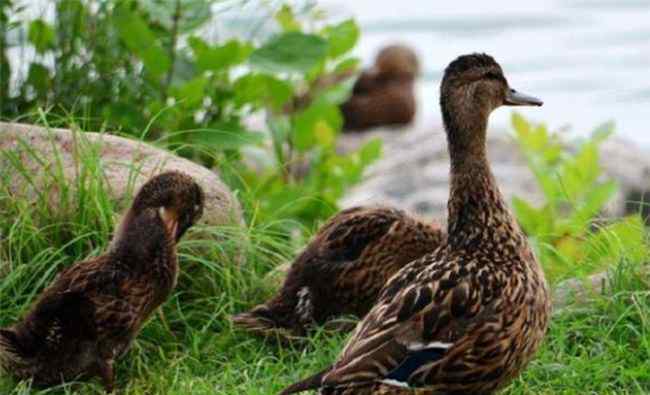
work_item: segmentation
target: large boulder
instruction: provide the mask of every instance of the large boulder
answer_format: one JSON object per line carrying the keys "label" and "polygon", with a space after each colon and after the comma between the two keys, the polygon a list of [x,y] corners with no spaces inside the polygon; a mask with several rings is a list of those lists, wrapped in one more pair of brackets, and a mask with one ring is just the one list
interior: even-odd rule
{"label": "large boulder", "polygon": [[[53,178],[62,176],[69,185],[74,185],[81,172],[89,170],[83,167],[89,165],[99,167],[99,173],[103,176],[108,193],[117,202],[120,209],[124,209],[130,204],[133,192],[151,177],[163,171],[172,170],[181,171],[193,177],[203,187],[206,198],[206,206],[201,222],[210,225],[236,225],[243,224],[241,208],[236,198],[215,172],[188,160],[176,156],[169,152],[139,141],[102,133],[80,132],[64,129],[45,128],[31,125],[0,122],[0,173],[5,179],[9,179],[11,191],[17,198],[28,199],[35,199],[38,194],[45,193],[51,202],[56,202],[60,191],[60,183],[52,182]],[[30,176],[25,176],[17,169],[22,166]]]}
{"label": "large boulder", "polygon": [[[380,130],[360,135],[343,135],[339,145],[342,151],[354,150],[369,138],[381,138],[384,142],[384,154],[382,159],[372,166],[363,182],[352,189],[342,201],[344,207],[360,204],[382,203],[406,209],[425,217],[435,218],[441,221],[446,220],[449,179],[449,159],[445,134],[442,128],[432,129],[404,129],[400,134],[390,130]],[[650,151],[642,149],[633,143],[619,138],[611,138],[601,145],[601,163],[605,174],[619,183],[619,193],[607,209],[607,215],[618,216],[639,211],[641,207],[646,207],[650,204]],[[514,139],[509,134],[496,132],[488,134],[488,152],[495,176],[508,202],[516,195],[534,204],[543,202],[543,196]],[[646,206],[637,202],[646,201]]]}

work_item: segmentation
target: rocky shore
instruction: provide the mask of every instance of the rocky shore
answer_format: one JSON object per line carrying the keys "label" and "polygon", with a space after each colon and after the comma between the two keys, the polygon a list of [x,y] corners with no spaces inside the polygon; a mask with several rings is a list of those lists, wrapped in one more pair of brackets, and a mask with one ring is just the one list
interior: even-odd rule
{"label": "rocky shore", "polygon": [[[384,142],[384,155],[368,172],[363,182],[350,191],[342,202],[343,208],[360,204],[386,204],[406,209],[426,218],[434,218],[445,222],[449,180],[449,162],[444,131],[440,128],[428,129],[379,130],[361,134],[347,134],[341,137],[340,146],[341,151],[352,150],[370,138],[381,138]],[[642,149],[632,142],[613,137],[603,143],[600,158],[605,175],[617,181],[619,189],[616,197],[607,208],[605,215],[616,217],[646,209],[644,213],[647,219],[650,202],[650,151]],[[541,202],[543,197],[514,139],[505,132],[494,131],[488,135],[488,151],[493,170],[504,195],[509,202],[516,195],[534,204]]]}

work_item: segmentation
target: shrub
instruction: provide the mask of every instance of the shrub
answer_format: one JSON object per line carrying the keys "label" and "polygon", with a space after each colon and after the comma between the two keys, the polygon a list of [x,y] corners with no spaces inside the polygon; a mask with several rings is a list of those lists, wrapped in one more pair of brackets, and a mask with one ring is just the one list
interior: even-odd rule
{"label": "shrub", "polygon": [[[345,189],[359,180],[364,168],[379,157],[381,148],[378,141],[371,142],[357,152],[340,156],[334,149],[342,124],[339,106],[349,94],[358,60],[348,55],[359,37],[359,29],[353,19],[330,25],[317,19],[317,13],[308,7],[298,15],[287,5],[271,10],[275,20],[273,33],[264,37],[234,38],[211,43],[201,37],[202,29],[215,18],[210,12],[217,1],[176,0],[169,2],[122,0],[103,1],[61,0],[53,2],[54,19],[18,19],[21,4],[14,0],[0,2],[0,78],[0,118],[15,119],[45,109],[50,124],[64,123],[73,117],[84,130],[109,130],[147,138],[207,166],[218,166],[234,188],[242,190],[243,203],[250,202],[248,211],[256,220],[295,219],[308,226],[332,213]],[[254,113],[265,114],[266,131],[251,130],[242,121]],[[13,54],[34,51],[34,56],[21,59],[24,69],[10,70],[8,59]],[[263,158],[257,164],[251,161],[251,150]]]}
{"label": "shrub", "polygon": [[589,138],[577,142],[575,150],[569,149],[557,133],[551,133],[544,124],[532,124],[518,114],[513,114],[512,121],[515,137],[544,196],[543,205],[536,207],[518,197],[513,200],[514,211],[523,228],[527,232],[545,267],[546,272],[552,280],[586,274],[605,269],[610,265],[617,263],[624,257],[633,262],[639,262],[647,257],[644,226],[640,216],[636,215],[618,220],[606,220],[600,217],[606,205],[614,196],[617,190],[617,184],[605,177],[599,164],[599,145],[613,132],[612,124],[607,124],[596,129]]}

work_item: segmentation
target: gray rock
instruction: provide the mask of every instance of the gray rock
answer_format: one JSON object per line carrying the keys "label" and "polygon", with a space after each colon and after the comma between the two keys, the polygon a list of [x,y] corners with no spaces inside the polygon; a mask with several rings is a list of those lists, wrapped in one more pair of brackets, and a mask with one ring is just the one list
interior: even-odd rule
{"label": "gray rock", "polygon": [[[220,179],[217,173],[188,160],[176,156],[167,151],[152,146],[142,142],[111,135],[90,132],[80,133],[65,129],[50,129],[30,125],[0,122],[0,174],[9,176],[11,191],[17,198],[34,200],[38,193],[46,193],[50,202],[57,202],[60,191],[60,183],[54,182],[56,174],[62,174],[69,186],[74,186],[79,174],[84,171],[83,155],[95,155],[99,162],[93,160],[88,162],[100,166],[99,174],[103,176],[109,195],[117,202],[120,209],[124,209],[130,204],[133,192],[151,177],[163,171],[172,170],[181,171],[193,177],[203,187],[206,197],[206,208],[201,222],[210,225],[238,225],[244,223],[239,203],[231,191]],[[16,164],[11,162],[11,158],[17,160],[27,171],[33,181],[29,181],[16,170]]]}
{"label": "gray rock", "polygon": [[[362,134],[349,134],[341,136],[339,149],[345,152],[354,150],[370,138],[381,138],[384,142],[384,154],[381,160],[370,168],[363,182],[352,189],[342,201],[342,206],[347,207],[359,204],[386,204],[402,208],[426,217],[435,218],[444,222],[448,198],[449,162],[444,131],[439,128],[429,129],[380,130]],[[620,191],[607,209],[606,215],[619,216],[639,210],[637,206],[631,206],[629,200],[645,196],[650,201],[650,180],[650,152],[641,149],[633,143],[615,138],[610,138],[601,147],[601,162],[605,174],[618,182]],[[508,202],[516,195],[534,204],[542,204],[543,196],[516,142],[507,133],[489,132],[488,137],[488,152],[495,176]]]}
{"label": "gray rock", "polygon": [[570,279],[560,282],[554,287],[552,296],[554,309],[560,309],[576,303],[581,304],[586,303],[591,299],[606,292],[609,282],[609,274],[606,272],[600,272],[587,277],[583,279],[575,278]]}
{"label": "gray rock", "polygon": [[[616,278],[613,272],[604,271],[582,278],[574,278],[565,280],[557,284],[554,288],[552,293],[554,309],[558,310],[566,307],[589,303],[595,298],[607,293],[612,285],[612,277]],[[641,265],[634,272],[635,278],[646,283],[650,280],[650,263]]]}

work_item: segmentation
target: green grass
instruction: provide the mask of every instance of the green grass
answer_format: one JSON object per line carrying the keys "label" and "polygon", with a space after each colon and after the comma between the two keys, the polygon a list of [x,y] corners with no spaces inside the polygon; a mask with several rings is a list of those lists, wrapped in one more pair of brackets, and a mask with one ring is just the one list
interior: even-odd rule
{"label": "green grass", "polygon": [[[284,237],[272,231],[277,227],[252,222],[247,228],[205,227],[191,231],[180,245],[182,274],[176,292],[163,307],[165,323],[156,315],[145,327],[127,356],[118,362],[118,387],[123,394],[275,394],[285,386],[326,366],[335,359],[345,340],[345,335],[322,331],[311,337],[303,347],[279,347],[234,330],[227,317],[262,301],[273,292],[263,278],[274,267],[288,259],[295,252]],[[637,274],[638,266],[621,265],[612,274],[612,285],[606,294],[587,304],[570,306],[554,314],[550,331],[542,350],[524,374],[505,390],[506,394],[637,394],[650,392],[650,284]],[[1,153],[0,161],[10,161],[16,169],[0,177],[0,326],[7,326],[23,315],[38,292],[51,281],[57,271],[69,264],[101,253],[107,245],[116,217],[116,207],[107,196],[96,153],[91,152],[83,156],[83,172],[77,184],[67,186],[61,182],[61,172],[54,167],[47,176],[62,193],[54,203],[49,193],[31,200],[17,199],[11,189],[13,177],[34,177],[7,153]],[[102,394],[99,382],[73,383],[47,390],[31,389],[29,383],[16,383],[8,377],[0,377],[0,394]],[[47,202],[59,208],[51,211]],[[246,263],[239,264],[243,254]]]}

